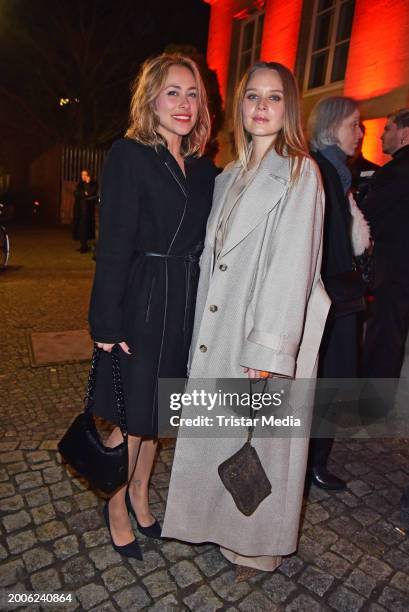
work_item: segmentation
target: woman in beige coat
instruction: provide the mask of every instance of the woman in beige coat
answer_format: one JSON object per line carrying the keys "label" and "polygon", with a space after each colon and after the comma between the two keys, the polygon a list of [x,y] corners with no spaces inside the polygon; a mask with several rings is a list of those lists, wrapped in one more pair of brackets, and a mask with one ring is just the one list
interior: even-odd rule
{"label": "woman in beige coat", "polygon": [[[322,187],[315,164],[308,156],[301,128],[297,87],[293,75],[282,64],[262,62],[255,65],[245,74],[236,92],[234,118],[237,158],[216,180],[212,211],[209,217],[204,251],[200,263],[201,268],[191,354],[190,377],[206,379],[227,378],[259,378],[265,376],[312,379],[316,377],[317,355],[330,302],[320,278],[324,201]],[[308,437],[255,437],[252,442],[272,485],[272,492],[249,517],[241,513],[218,476],[217,466],[241,448],[247,433],[243,426],[241,433],[243,440],[189,437],[189,433],[182,429],[177,444],[162,535],[190,542],[216,542],[224,555],[236,565],[272,571],[281,563],[281,555],[291,554],[296,548],[308,448]],[[298,403],[307,422],[311,415],[314,394],[310,384],[308,397],[293,392],[292,405]]]}

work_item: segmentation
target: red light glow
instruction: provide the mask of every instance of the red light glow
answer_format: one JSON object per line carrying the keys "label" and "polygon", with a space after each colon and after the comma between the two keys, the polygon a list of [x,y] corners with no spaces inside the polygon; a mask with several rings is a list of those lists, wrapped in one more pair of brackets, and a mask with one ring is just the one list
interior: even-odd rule
{"label": "red light glow", "polygon": [[219,83],[221,95],[225,103],[228,79],[229,53],[231,43],[233,20],[234,14],[238,12],[235,0],[206,0],[211,6],[208,41],[207,59],[209,67],[216,71]]}
{"label": "red light glow", "polygon": [[264,28],[261,53],[261,59],[265,61],[271,61],[280,62],[293,71],[296,58],[303,0],[289,0],[286,2],[281,2],[274,0],[267,3],[264,24]]}
{"label": "red light glow", "polygon": [[244,10],[240,11],[239,12],[234,14],[234,18],[238,20],[242,20],[247,18],[249,14],[249,13],[248,9],[243,9]]}
{"label": "red light glow", "polygon": [[383,154],[380,139],[386,121],[385,117],[363,121],[366,129],[362,148],[362,152],[365,158],[378,164],[382,165],[391,160],[390,156]]}
{"label": "red light glow", "polygon": [[357,0],[354,17],[346,75],[344,94],[362,100],[385,94],[407,83],[409,79],[409,0],[380,1],[376,2],[372,0]]}

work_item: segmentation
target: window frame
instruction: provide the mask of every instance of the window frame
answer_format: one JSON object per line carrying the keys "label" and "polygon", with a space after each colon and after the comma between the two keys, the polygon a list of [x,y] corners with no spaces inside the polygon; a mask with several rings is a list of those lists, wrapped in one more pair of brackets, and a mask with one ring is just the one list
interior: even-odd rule
{"label": "window frame", "polygon": [[[251,59],[250,66],[260,59],[255,57],[255,54],[257,46],[258,35],[260,26],[260,19],[265,17],[265,11],[262,10],[249,14],[246,18],[239,21],[239,33],[237,57],[237,64],[234,76],[234,87],[237,85],[242,75],[240,73],[243,53],[242,48],[244,35],[244,31],[247,24],[251,22],[255,22],[255,26],[251,50]],[[260,37],[260,52],[261,50],[263,30]]]}
{"label": "window frame", "polygon": [[[304,75],[303,84],[303,95],[316,94],[322,91],[328,91],[338,88],[344,82],[345,78],[337,81],[331,81],[331,75],[333,70],[335,51],[337,46],[348,41],[350,43],[351,39],[352,27],[350,37],[339,41],[336,40],[342,6],[349,0],[334,0],[334,5],[329,11],[332,15],[332,22],[329,42],[327,46],[320,49],[315,54],[313,51],[313,45],[317,27],[319,0],[314,0],[311,22],[313,25],[310,32],[307,53],[307,58]],[[325,74],[325,80],[323,84],[313,87],[308,86],[312,64],[313,55],[317,54],[324,50],[328,50],[328,59]]]}

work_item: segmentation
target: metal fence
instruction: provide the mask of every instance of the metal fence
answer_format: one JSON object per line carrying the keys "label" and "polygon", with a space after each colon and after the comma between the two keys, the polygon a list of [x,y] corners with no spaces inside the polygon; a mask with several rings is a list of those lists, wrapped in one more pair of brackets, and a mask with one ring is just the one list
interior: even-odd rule
{"label": "metal fence", "polygon": [[71,146],[65,146],[63,149],[61,162],[62,164],[62,170],[61,172],[63,181],[79,181],[81,170],[87,169],[90,173],[90,175],[98,181],[99,180],[102,167],[106,152],[105,150],[101,149],[86,148]]}

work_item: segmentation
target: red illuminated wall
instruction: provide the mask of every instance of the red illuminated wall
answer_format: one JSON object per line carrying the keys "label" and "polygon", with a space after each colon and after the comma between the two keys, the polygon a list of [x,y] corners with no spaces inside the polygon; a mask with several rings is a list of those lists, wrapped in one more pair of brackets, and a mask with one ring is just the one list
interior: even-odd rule
{"label": "red illuminated wall", "polygon": [[[367,129],[363,150],[366,157],[381,164],[390,158],[382,154],[379,138],[383,130],[386,115],[397,108],[409,105],[409,0],[356,0],[353,26],[343,94],[362,101],[362,112]],[[249,10],[265,8],[265,16],[261,55],[264,60],[281,62],[291,69],[295,68],[304,0],[207,0],[211,7],[207,57],[210,67],[217,71],[222,97],[226,101],[233,24],[235,20],[246,17]]]}
{"label": "red illuminated wall", "polygon": [[390,160],[390,156],[383,155],[379,138],[382,133],[385,122],[385,116],[397,108],[409,105],[409,0],[356,0],[356,5],[345,80],[344,93],[361,101],[367,129],[363,147],[365,157],[380,164]]}
{"label": "red illuminated wall", "polygon": [[409,0],[357,0],[356,5],[348,61],[345,83],[345,95],[351,95],[361,100],[381,95],[401,86],[409,84]]}
{"label": "red illuminated wall", "polygon": [[386,120],[382,117],[377,119],[370,119],[363,122],[365,126],[365,136],[362,148],[362,150],[364,157],[372,161],[381,165],[391,160],[391,157],[383,154],[380,139]]}
{"label": "red illuminated wall", "polygon": [[228,78],[229,56],[231,41],[233,21],[233,16],[236,12],[238,3],[237,0],[204,0],[211,5],[211,9],[208,40],[207,60],[210,68],[216,71],[218,78],[222,97],[224,102],[226,95]]}
{"label": "red illuminated wall", "polygon": [[266,8],[263,37],[262,42],[261,59],[268,61],[276,61],[282,63],[292,70],[294,69],[295,65],[302,9],[303,0],[288,0],[286,3],[279,0],[271,0],[266,2]]}
{"label": "red illuminated wall", "polygon": [[222,97],[225,102],[227,88],[233,21],[241,16],[245,17],[247,8],[260,8],[265,7],[265,17],[262,43],[261,58],[267,61],[278,61],[293,69],[295,64],[303,0],[290,0],[284,3],[280,0],[254,0],[250,2],[246,0],[204,0],[211,5],[211,9],[209,29],[207,59],[210,67],[216,71],[219,81]]}

